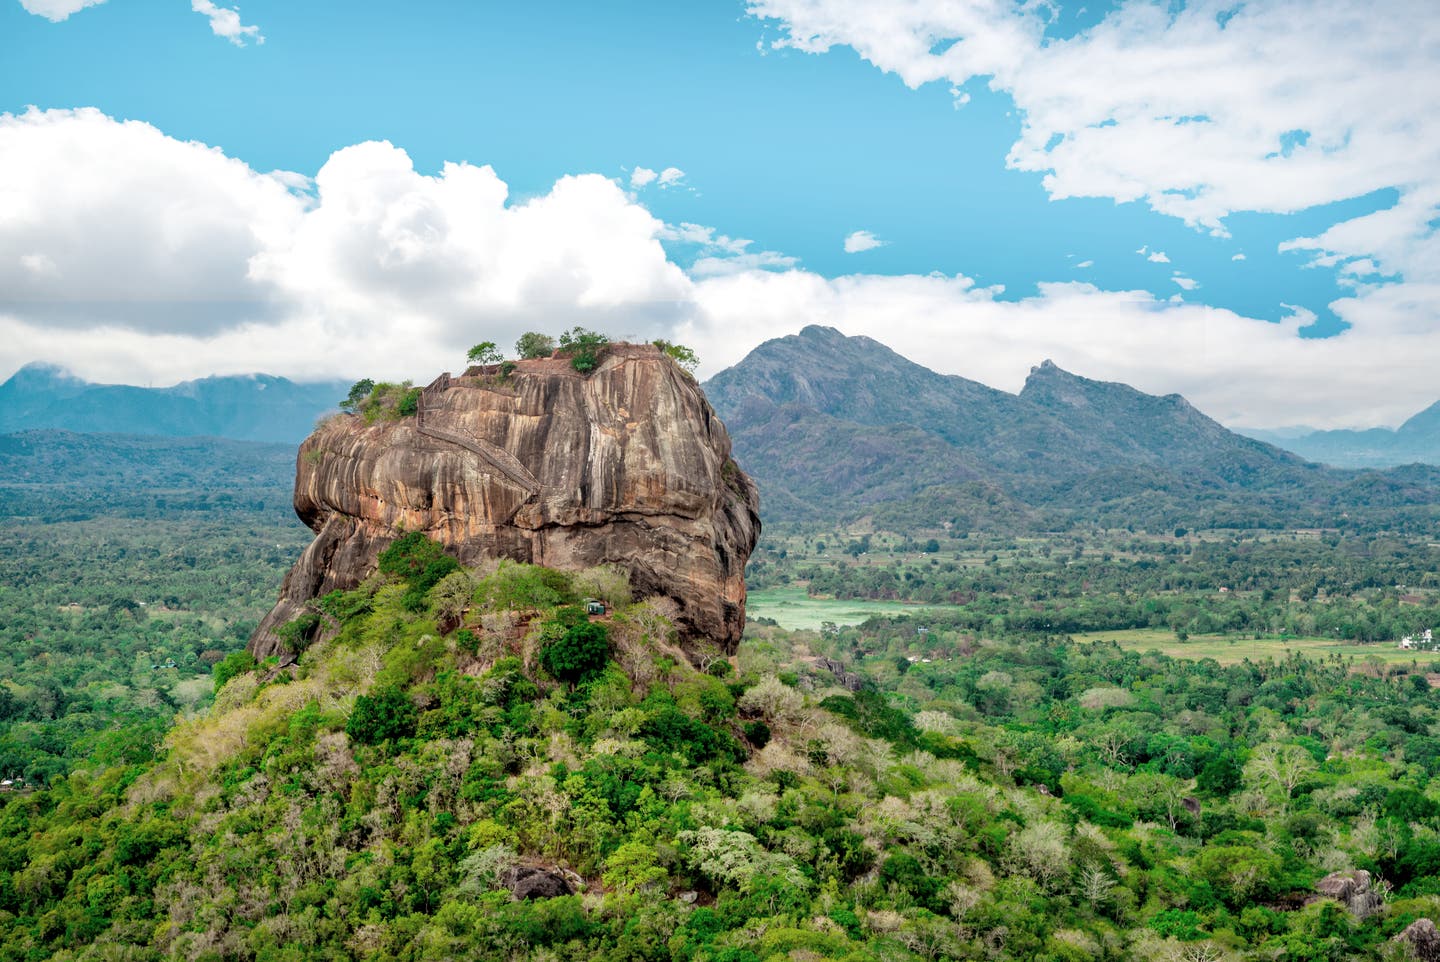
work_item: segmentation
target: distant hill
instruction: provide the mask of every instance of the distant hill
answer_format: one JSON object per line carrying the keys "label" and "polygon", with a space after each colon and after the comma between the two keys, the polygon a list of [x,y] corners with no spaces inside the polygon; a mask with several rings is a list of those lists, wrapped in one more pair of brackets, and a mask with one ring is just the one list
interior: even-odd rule
{"label": "distant hill", "polygon": [[94,384],[75,377],[52,364],[28,364],[0,386],[0,433],[39,429],[169,436],[208,436],[241,440],[297,444],[311,431],[317,418],[334,408],[350,386],[342,382],[299,383],[263,374],[205,378],[163,388]]}
{"label": "distant hill", "polygon": [[1316,461],[1339,467],[1359,468],[1372,467],[1388,467],[1415,463],[1440,465],[1440,401],[1408,419],[1397,429],[1384,428],[1314,431],[1286,436],[1276,432],[1252,431],[1246,433]]}
{"label": "distant hill", "polygon": [[960,377],[938,374],[898,355],[877,341],[811,325],[795,335],[768,341],[704,386],[733,436],[738,461],[760,482],[766,520],[872,516],[883,523],[1046,528],[1084,521],[1118,525],[1263,527],[1340,524],[1352,512],[1375,506],[1424,514],[1440,489],[1440,472],[1419,470],[1400,476],[1335,472],[1266,443],[1231,432],[1177,395],[1154,397],[1125,385],[1091,380],[1064,371],[1048,361],[1033,369],[1021,393],[1012,395]]}

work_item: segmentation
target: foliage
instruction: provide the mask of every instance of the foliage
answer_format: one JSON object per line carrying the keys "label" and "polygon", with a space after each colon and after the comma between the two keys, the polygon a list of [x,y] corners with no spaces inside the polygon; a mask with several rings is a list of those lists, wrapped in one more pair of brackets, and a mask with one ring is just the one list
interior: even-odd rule
{"label": "foliage", "polygon": [[611,649],[608,631],[604,624],[583,621],[565,628],[563,634],[548,643],[540,652],[540,664],[555,678],[572,683],[586,680],[602,671],[610,656]]}
{"label": "foliage", "polygon": [[382,574],[403,580],[407,587],[402,603],[410,610],[417,611],[424,607],[426,595],[437,583],[460,567],[454,559],[445,553],[440,545],[419,532],[409,532],[400,536],[378,555],[378,569]]}
{"label": "foliage", "polygon": [[559,340],[559,348],[562,354],[570,358],[572,368],[581,373],[589,373],[598,365],[601,353],[611,340],[605,335],[577,326],[561,334]]}
{"label": "foliage", "polygon": [[520,359],[535,359],[548,357],[554,352],[556,345],[554,338],[546,334],[538,332],[526,332],[517,339],[515,349]]}
{"label": "foliage", "polygon": [[351,738],[363,744],[372,745],[388,740],[407,737],[415,733],[417,718],[416,707],[405,692],[396,687],[391,686],[378,689],[371,694],[358,696],[349,719],[344,729]]}
{"label": "foliage", "polygon": [[256,667],[257,663],[255,659],[248,651],[243,650],[230,653],[213,666],[214,688],[217,693],[230,680],[236,676],[252,670]]}
{"label": "foliage", "polygon": [[346,398],[339,403],[340,409],[349,412],[355,411],[372,393],[376,385],[374,379],[365,378],[353,383]]}
{"label": "foliage", "polygon": [[691,348],[661,339],[657,339],[652,343],[657,347],[667,356],[675,360],[683,370],[693,375],[699,364],[699,357]]}
{"label": "foliage", "polygon": [[504,359],[503,353],[498,348],[495,342],[485,341],[472,346],[467,353],[467,360],[471,365],[487,366],[501,363]]}

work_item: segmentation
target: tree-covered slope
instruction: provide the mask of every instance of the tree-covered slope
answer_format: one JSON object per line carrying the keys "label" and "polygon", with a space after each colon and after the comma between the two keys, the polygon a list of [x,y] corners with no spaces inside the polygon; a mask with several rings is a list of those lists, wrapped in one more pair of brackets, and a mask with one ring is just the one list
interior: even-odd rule
{"label": "tree-covered slope", "polygon": [[[1303,660],[1220,668],[1022,634],[984,642],[942,619],[881,621],[819,635],[759,631],[734,658],[692,668],[671,645],[663,609],[638,601],[608,568],[572,575],[511,563],[465,572],[420,538],[409,538],[381,559],[381,574],[356,591],[326,596],[291,634],[301,658],[293,669],[232,658],[219,666],[214,710],[174,728],[154,762],[78,773],[0,808],[0,959],[533,959],[779,962],[783,960],[1386,959],[1400,951],[1393,938],[1439,908],[1440,804],[1434,800],[1437,702],[1423,676],[1366,677]],[[608,602],[604,616],[575,607],[586,596]]]}
{"label": "tree-covered slope", "polygon": [[[1333,526],[1346,514],[1358,521],[1373,505],[1349,498],[1375,483],[1355,474],[1324,469],[1278,448],[1231,432],[1175,395],[1155,398],[1127,386],[1079,378],[1047,362],[1034,369],[1019,396],[1000,392],[963,378],[936,374],[871,340],[812,325],[797,334],[764,343],[738,364],[707,381],[706,390],[734,438],[736,455],[760,483],[771,520],[872,517],[895,528],[948,521],[965,527],[1052,528],[1083,520],[1162,529],[1173,526]],[[1424,516],[1440,488],[1413,474],[1394,488],[1413,492],[1405,504],[1385,503],[1383,509],[1412,508]]]}

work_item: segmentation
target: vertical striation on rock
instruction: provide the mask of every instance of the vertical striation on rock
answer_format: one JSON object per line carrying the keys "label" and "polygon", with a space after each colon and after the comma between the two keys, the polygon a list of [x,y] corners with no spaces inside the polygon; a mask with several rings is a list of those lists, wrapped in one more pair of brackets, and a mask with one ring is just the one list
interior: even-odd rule
{"label": "vertical striation on rock", "polygon": [[733,653],[744,627],[744,567],[759,535],[758,489],[731,457],[730,436],[694,380],[655,347],[617,343],[590,374],[579,374],[563,359],[522,360],[506,378],[493,368],[473,368],[460,378],[443,375],[423,390],[419,416],[367,425],[359,417],[339,415],[317,426],[298,453],[294,503],[298,515],[317,536],[284,580],[279,601],[250,639],[249,650],[259,658],[284,652],[274,630],[301,614],[309,601],[333,590],[353,588],[374,570],[378,553],[403,531],[420,531],[443,544],[464,564],[498,557],[570,570],[612,563],[627,569],[638,597],[664,596],[676,602],[682,643],[707,638]]}

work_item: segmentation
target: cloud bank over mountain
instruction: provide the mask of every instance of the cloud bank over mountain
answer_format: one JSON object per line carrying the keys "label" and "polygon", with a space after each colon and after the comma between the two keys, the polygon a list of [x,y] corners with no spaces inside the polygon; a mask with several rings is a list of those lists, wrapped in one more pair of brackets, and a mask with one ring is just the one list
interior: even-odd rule
{"label": "cloud bank over mountain", "polygon": [[[1136,291],[1106,291],[1085,283],[1044,283],[1036,296],[1008,302],[964,276],[857,274],[829,279],[697,225],[666,226],[617,180],[594,174],[562,177],[544,194],[518,200],[491,167],[447,163],[435,174],[420,173],[402,148],[371,141],[337,150],[313,177],[286,171],[261,172],[211,146],[173,138],[152,126],[81,108],[0,115],[0,291],[0,376],[34,359],[56,361],[93,380],[165,384],[197,375],[262,370],[293,378],[422,377],[461,365],[467,346],[483,338],[507,345],[524,330],[588,326],[618,337],[672,337],[696,347],[712,374],[763,340],[815,322],[874,337],[931,366],[1016,391],[1030,366],[1046,356],[1086,376],[1125,381],[1150,392],[1179,391],[1230,424],[1341,426],[1402,419],[1435,399],[1425,375],[1440,358],[1440,340],[1414,281],[1365,289],[1342,308],[1353,326],[1337,338],[1301,338],[1310,316],[1299,310],[1278,324]],[[1371,243],[1373,226],[1354,225],[1315,241],[1318,250]],[[687,272],[661,243],[703,254]],[[1377,397],[1376,384],[1397,386]]]}

